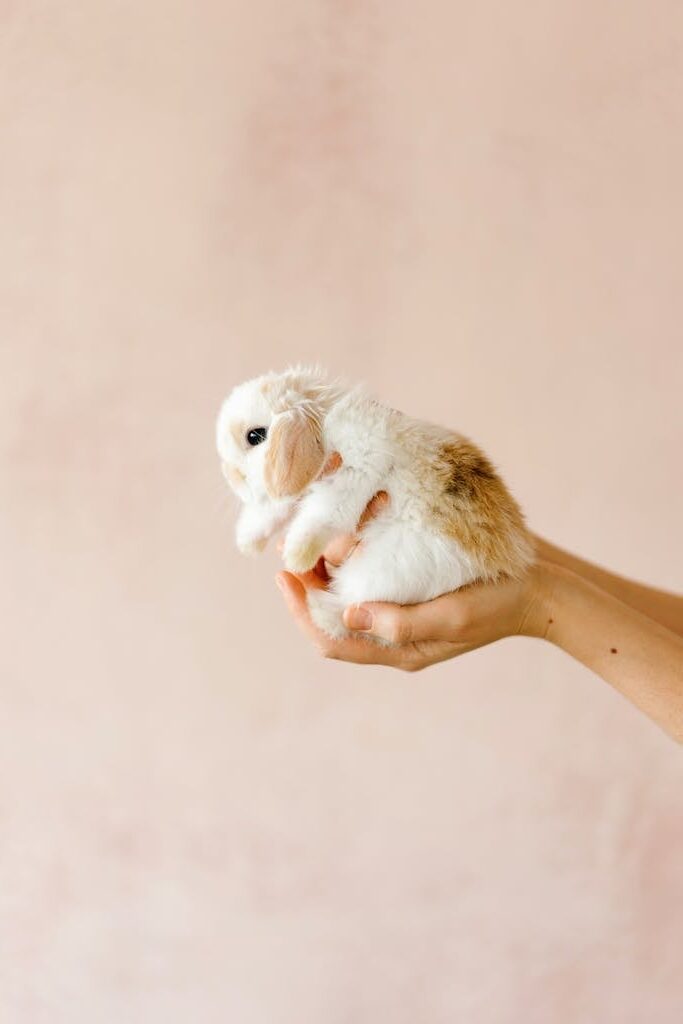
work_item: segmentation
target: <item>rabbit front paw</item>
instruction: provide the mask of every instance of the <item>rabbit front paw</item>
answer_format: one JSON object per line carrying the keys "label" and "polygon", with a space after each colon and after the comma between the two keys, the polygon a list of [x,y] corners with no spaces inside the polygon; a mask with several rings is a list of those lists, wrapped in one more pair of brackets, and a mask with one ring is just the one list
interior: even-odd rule
{"label": "rabbit front paw", "polygon": [[286,570],[297,573],[302,573],[313,569],[323,553],[329,538],[324,532],[310,532],[302,533],[298,531],[290,532],[285,541],[283,552],[283,559]]}
{"label": "rabbit front paw", "polygon": [[268,537],[262,535],[254,536],[237,537],[237,547],[241,554],[249,556],[253,556],[263,552],[267,545]]}

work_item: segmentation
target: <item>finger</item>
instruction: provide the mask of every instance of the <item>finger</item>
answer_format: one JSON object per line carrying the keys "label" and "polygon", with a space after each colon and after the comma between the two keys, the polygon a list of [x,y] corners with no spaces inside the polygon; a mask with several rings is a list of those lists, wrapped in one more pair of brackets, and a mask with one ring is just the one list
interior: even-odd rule
{"label": "finger", "polygon": [[319,631],[311,621],[306,598],[306,587],[301,579],[293,574],[286,572],[281,572],[276,577],[276,582],[283,595],[288,609],[300,629],[319,646],[320,642]]}
{"label": "finger", "polygon": [[326,589],[329,581],[321,559],[314,568],[304,573],[287,573],[300,581],[306,590],[311,589]]}
{"label": "finger", "polygon": [[[334,538],[326,548],[324,554],[325,560],[331,565],[337,567],[343,564],[356,550],[359,545],[359,537],[352,534],[343,534]],[[364,510],[359,521],[357,528],[359,532],[389,504],[389,495],[384,491],[380,491],[373,497]]]}
{"label": "finger", "polygon": [[312,571],[324,585],[326,588],[329,583],[331,578],[325,558],[321,555]]}
{"label": "finger", "polygon": [[370,521],[376,517],[388,506],[390,499],[387,491],[379,491],[369,502],[360,518],[358,525],[358,530],[360,530]]}
{"label": "finger", "polygon": [[334,473],[341,467],[343,461],[341,455],[336,451],[331,453],[326,461],[320,474],[320,478],[321,478]]}
{"label": "finger", "polygon": [[464,612],[468,599],[465,594],[452,593],[417,605],[402,605],[385,602],[375,602],[349,606],[344,613],[344,623],[349,629],[381,638],[395,644],[401,645],[430,640],[452,640],[464,621]]}
{"label": "finger", "polygon": [[278,586],[283,594],[286,604],[298,627],[327,658],[361,664],[378,664],[400,668],[407,667],[399,649],[383,647],[368,640],[364,637],[347,637],[339,639],[333,639],[317,628],[311,619],[306,598],[306,587],[302,579],[288,572],[280,572],[276,578]]}
{"label": "finger", "polygon": [[344,563],[348,557],[352,554],[359,542],[357,537],[351,534],[343,534],[334,538],[326,547],[324,553],[324,560],[333,566],[338,567]]}

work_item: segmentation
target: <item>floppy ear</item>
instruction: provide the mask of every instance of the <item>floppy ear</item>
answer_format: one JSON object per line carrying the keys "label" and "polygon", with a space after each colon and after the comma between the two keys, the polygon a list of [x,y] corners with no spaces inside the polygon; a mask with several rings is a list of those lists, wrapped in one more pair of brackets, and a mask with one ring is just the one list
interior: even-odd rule
{"label": "floppy ear", "polygon": [[277,416],[269,430],[268,445],[264,465],[264,482],[269,495],[275,499],[294,496],[300,493],[315,477],[322,467],[324,456],[320,425],[310,413],[299,407]]}

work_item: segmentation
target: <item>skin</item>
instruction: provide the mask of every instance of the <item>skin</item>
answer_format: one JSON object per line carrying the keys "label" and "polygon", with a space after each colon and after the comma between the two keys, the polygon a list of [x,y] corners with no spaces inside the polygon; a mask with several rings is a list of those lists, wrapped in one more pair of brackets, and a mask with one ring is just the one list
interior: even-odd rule
{"label": "skin", "polygon": [[[381,512],[389,497],[382,491],[369,504],[354,535],[335,538],[314,570],[301,576],[281,571],[275,578],[296,623],[324,657],[356,663],[382,665],[413,672],[510,636],[533,637],[555,645],[604,679],[679,742],[683,743],[683,598],[622,578],[536,537],[537,561],[524,580],[483,585],[478,583],[419,605],[404,606],[388,603],[370,603],[346,608],[344,622],[355,635],[335,641],[316,628],[307,611],[306,590],[326,586],[329,577],[327,569],[353,557],[362,540],[363,525]],[[367,637],[379,637],[394,644],[388,647],[374,643]]]}

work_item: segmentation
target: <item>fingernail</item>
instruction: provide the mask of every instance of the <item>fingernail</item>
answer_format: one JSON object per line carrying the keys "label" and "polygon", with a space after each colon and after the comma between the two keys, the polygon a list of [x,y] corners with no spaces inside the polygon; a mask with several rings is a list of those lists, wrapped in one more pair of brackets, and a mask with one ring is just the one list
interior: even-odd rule
{"label": "fingernail", "polygon": [[346,610],[345,618],[345,622],[348,628],[356,630],[366,631],[372,629],[373,617],[369,610],[365,608],[356,606],[352,606]]}

